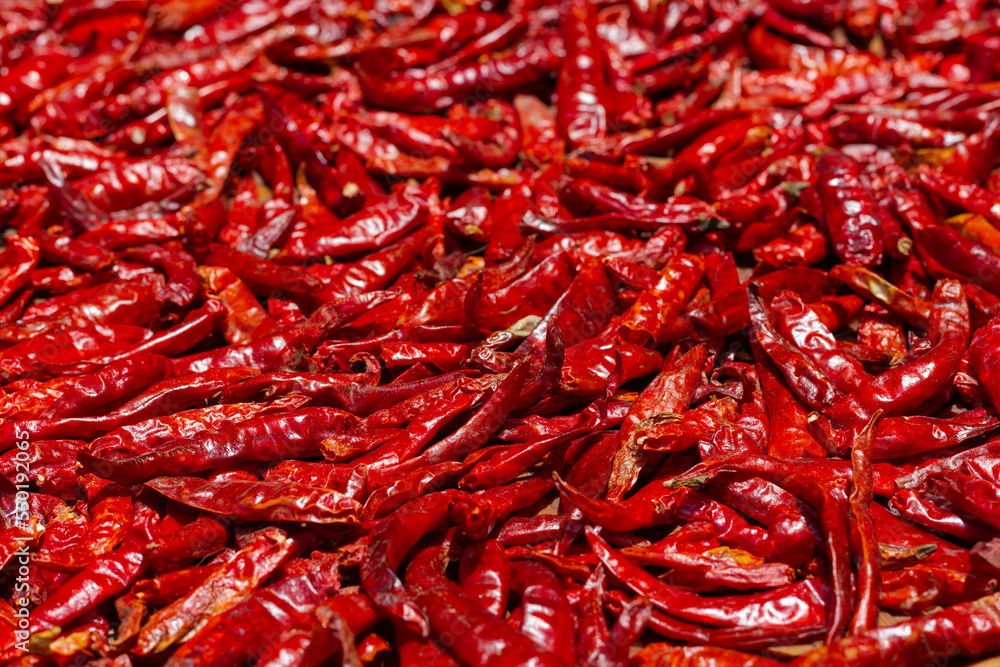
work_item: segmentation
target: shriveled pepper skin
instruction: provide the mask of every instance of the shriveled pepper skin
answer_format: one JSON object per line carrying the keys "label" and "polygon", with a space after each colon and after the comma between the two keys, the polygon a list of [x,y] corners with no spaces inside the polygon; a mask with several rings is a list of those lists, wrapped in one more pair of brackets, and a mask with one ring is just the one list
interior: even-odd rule
{"label": "shriveled pepper skin", "polygon": [[119,667],[517,666],[546,667],[941,665],[1000,657],[996,592],[1000,582],[1000,151],[998,7],[983,0],[712,0],[706,1],[266,0],[24,0],[0,4],[0,665]]}
{"label": "shriveled pepper skin", "polygon": [[829,233],[836,253],[846,264],[854,266],[878,266],[882,260],[882,233],[877,202],[863,179],[860,165],[854,160],[840,152],[832,151],[821,156],[817,164],[817,191],[823,203]]}

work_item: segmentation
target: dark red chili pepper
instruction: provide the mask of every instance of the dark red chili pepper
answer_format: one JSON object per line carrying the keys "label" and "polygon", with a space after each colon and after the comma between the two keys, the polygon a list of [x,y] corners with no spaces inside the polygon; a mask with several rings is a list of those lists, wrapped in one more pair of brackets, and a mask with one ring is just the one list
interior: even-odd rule
{"label": "dark red chili pepper", "polygon": [[823,202],[828,230],[836,253],[848,265],[876,266],[882,262],[882,234],[878,205],[865,181],[859,164],[843,153],[832,151],[821,156],[817,164],[817,190]]}
{"label": "dark red chili pepper", "polygon": [[564,665],[564,659],[553,653],[539,649],[526,637],[481,607],[462,593],[460,587],[446,578],[443,572],[448,553],[439,546],[430,546],[418,553],[406,571],[406,584],[408,592],[428,616],[431,631],[440,641],[443,635],[447,637],[449,648],[460,660],[468,664],[522,664],[530,662],[542,666]]}
{"label": "dark red chili pepper", "polygon": [[339,3],[84,0],[0,9],[0,226],[8,228],[0,262],[0,565],[12,576],[0,603],[0,662],[305,665],[775,664],[928,663],[994,655],[1000,488],[996,341],[1000,303],[1000,173],[993,8],[978,0],[915,8],[900,0],[629,3],[618,5],[404,1]]}
{"label": "dark red chili pepper", "polygon": [[357,502],[334,491],[287,484],[279,484],[268,482],[233,480],[212,482],[196,478],[174,477],[169,478],[161,477],[146,482],[146,486],[175,501],[190,507],[238,520],[289,521],[324,524],[335,523],[351,524],[355,522],[360,507]]}
{"label": "dark red chili pepper", "polygon": [[277,528],[268,528],[254,535],[238,553],[188,594],[153,614],[139,632],[134,650],[138,655],[151,655],[162,652],[191,632],[202,630],[213,616],[232,608],[248,597],[261,582],[299,547],[299,541]]}
{"label": "dark red chili pepper", "polygon": [[[339,581],[331,574],[318,571],[303,576],[283,580],[253,593],[242,602],[229,610],[212,618],[192,639],[185,643],[169,658],[177,664],[202,665],[240,662],[254,655],[254,646],[274,642],[286,626],[296,623],[299,619],[334,594],[339,587]],[[237,637],[244,637],[244,641],[236,641]]]}
{"label": "dark red chili pepper", "polygon": [[287,413],[265,414],[240,422],[233,430],[216,431],[204,430],[197,434],[189,432],[186,441],[176,442],[165,434],[156,439],[146,439],[120,430],[93,442],[89,450],[80,452],[80,458],[84,465],[99,469],[102,474],[132,483],[148,480],[163,473],[177,474],[202,470],[247,460],[279,460],[285,458],[285,453],[295,451],[306,453],[316,450],[319,441],[331,434],[351,428],[354,419],[346,413],[332,408],[305,408]]}
{"label": "dark red chili pepper", "polygon": [[929,337],[933,344],[930,350],[910,363],[891,369],[868,381],[826,410],[825,416],[838,426],[860,423],[870,418],[878,410],[882,410],[887,417],[900,415],[919,405],[932,396],[942,385],[950,380],[968,344],[969,334],[968,309],[964,293],[959,283],[952,281],[939,281],[934,290]]}
{"label": "dark red chili pepper", "polygon": [[140,506],[133,523],[121,546],[117,549],[94,559],[80,572],[61,586],[57,594],[48,597],[44,603],[32,610],[31,631],[35,633],[54,627],[65,625],[126,588],[137,579],[148,564],[142,553],[144,547],[156,533],[158,518],[152,510]]}

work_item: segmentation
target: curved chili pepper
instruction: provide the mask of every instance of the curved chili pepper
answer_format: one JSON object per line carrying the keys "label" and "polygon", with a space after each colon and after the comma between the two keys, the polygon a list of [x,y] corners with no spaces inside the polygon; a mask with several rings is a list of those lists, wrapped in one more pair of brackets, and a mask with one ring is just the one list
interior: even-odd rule
{"label": "curved chili pepper", "polygon": [[928,264],[935,268],[935,274],[943,274],[949,277],[960,277],[975,281],[991,293],[1000,292],[1000,262],[996,261],[997,257],[987,246],[967,238],[951,227],[940,226],[925,229],[918,234],[916,241],[918,251]]}
{"label": "curved chili pepper", "polygon": [[817,164],[817,190],[824,204],[829,233],[838,256],[848,265],[876,266],[882,262],[882,230],[879,220],[878,205],[866,183],[859,164],[842,153],[831,151],[821,156]]}
{"label": "curved chili pepper", "polygon": [[477,412],[462,427],[446,438],[433,445],[420,455],[402,462],[397,465],[370,472],[369,482],[377,486],[404,473],[416,471],[425,466],[463,458],[481,448],[489,439],[499,425],[501,419],[510,412],[524,384],[529,368],[527,363],[521,362],[511,371]]}
{"label": "curved chili pepper", "polygon": [[448,493],[427,495],[413,500],[380,522],[369,538],[361,568],[362,587],[377,606],[401,622],[413,625],[424,637],[429,631],[427,614],[410,599],[394,572],[398,568],[406,554],[423,536],[441,526],[448,517],[454,497]]}
{"label": "curved chili pepper", "polygon": [[57,593],[47,598],[45,602],[32,610],[31,629],[32,634],[58,626],[64,626],[104,601],[126,588],[135,581],[149,564],[142,554],[144,546],[155,536],[159,517],[147,507],[139,507],[132,525],[122,544],[118,549],[93,559],[84,569],[62,585]]}
{"label": "curved chili pepper", "polygon": [[799,349],[781,336],[773,320],[773,310],[766,305],[760,295],[760,288],[752,283],[746,288],[750,299],[750,317],[757,339],[781,371],[786,381],[799,398],[814,408],[825,409],[837,403],[843,396],[843,392],[824,371]]}
{"label": "curved chili pepper", "polygon": [[[939,281],[934,290],[932,317],[929,330],[932,347],[926,354],[909,363],[889,370],[867,382],[826,410],[825,416],[838,426],[857,424],[870,418],[880,408],[887,417],[900,415],[925,401],[953,375],[968,344],[969,332],[968,309],[964,293],[959,283],[952,281]],[[914,377],[920,377],[924,382],[913,383]]]}
{"label": "curved chili pepper", "polygon": [[431,630],[439,640],[445,635],[451,651],[465,664],[500,665],[532,663],[547,667],[565,664],[564,660],[555,654],[539,650],[524,636],[465,596],[457,585],[444,577],[442,568],[446,564],[447,552],[442,552],[441,546],[431,546],[421,551],[407,568],[406,581],[408,592],[428,616]]}
{"label": "curved chili pepper", "polygon": [[162,278],[143,276],[132,283],[114,282],[86,289],[74,302],[50,314],[33,318],[17,323],[0,325],[0,339],[10,342],[21,342],[38,335],[74,328],[80,328],[95,324],[100,325],[128,324],[142,326],[151,323],[157,309],[155,296],[162,285]]}
{"label": "curved chili pepper", "polygon": [[947,534],[952,535],[960,540],[973,543],[989,539],[994,529],[989,525],[970,516],[957,508],[950,502],[939,497],[931,498],[925,493],[915,489],[905,488],[895,492],[889,502],[890,509],[914,523]]}
{"label": "curved chili pepper", "polygon": [[495,526],[516,511],[532,505],[544,497],[553,486],[551,480],[543,479],[529,479],[520,482],[516,482],[506,487],[498,487],[459,498],[454,503],[451,513],[452,519],[462,532],[472,539],[483,539],[492,532]]}
{"label": "curved chili pepper", "polygon": [[[175,665],[235,664],[252,656],[254,643],[273,642],[284,628],[312,610],[337,590],[339,583],[333,575],[321,571],[302,576],[288,579],[254,592],[245,600],[228,611],[214,617],[190,640],[173,653],[167,663]],[[244,641],[233,641],[242,636]]]}
{"label": "curved chili pepper", "polygon": [[784,291],[771,301],[771,308],[778,318],[778,329],[806,355],[842,391],[852,391],[868,380],[869,376],[860,363],[851,357],[841,352],[834,337],[819,319],[795,293]]}
{"label": "curved chili pepper", "polygon": [[299,547],[299,543],[280,529],[270,527],[252,538],[237,555],[213,573],[200,585],[183,597],[153,614],[139,632],[134,650],[138,655],[152,655],[164,651],[189,633],[202,630],[213,616],[232,608],[247,598],[264,579]]}
{"label": "curved chili pepper", "polygon": [[[802,503],[777,485],[745,474],[719,476],[709,480],[706,491],[719,500],[768,527],[774,552],[768,555],[770,560],[800,566],[807,562],[820,545],[815,535],[818,531],[814,518]],[[785,571],[779,570],[779,576],[784,575]]]}
{"label": "curved chili pepper", "polygon": [[[673,587],[660,581],[611,549],[592,529],[587,528],[587,538],[591,547],[608,569],[632,588],[671,615],[681,619],[723,627],[753,626],[771,624],[786,626],[803,625],[813,626],[824,621],[826,612],[821,590],[815,582],[805,581],[772,591],[752,594],[753,603],[740,605],[740,595],[729,598],[701,598],[694,594]],[[785,596],[796,599],[795,609],[782,613],[779,609]]]}

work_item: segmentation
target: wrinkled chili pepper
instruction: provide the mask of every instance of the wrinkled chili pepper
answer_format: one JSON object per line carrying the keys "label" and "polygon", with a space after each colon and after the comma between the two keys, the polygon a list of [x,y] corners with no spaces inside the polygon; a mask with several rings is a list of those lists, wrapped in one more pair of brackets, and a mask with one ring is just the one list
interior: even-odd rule
{"label": "wrinkled chili pepper", "polygon": [[90,0],[0,7],[0,564],[13,576],[0,603],[0,661],[16,664],[221,664],[579,665],[936,663],[996,654],[1000,466],[997,331],[1000,308],[1000,220],[994,10],[985,2],[749,1],[549,5],[521,0],[505,6],[466,0],[360,3]]}

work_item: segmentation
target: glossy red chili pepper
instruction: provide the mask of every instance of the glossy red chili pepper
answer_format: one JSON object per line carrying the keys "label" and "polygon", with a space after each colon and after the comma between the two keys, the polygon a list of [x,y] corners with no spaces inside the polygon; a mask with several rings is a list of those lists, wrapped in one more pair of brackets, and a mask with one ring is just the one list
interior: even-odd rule
{"label": "glossy red chili pepper", "polygon": [[988,291],[995,294],[1000,292],[1000,265],[997,261],[997,255],[990,251],[987,246],[967,238],[951,227],[942,225],[928,228],[918,233],[916,237],[916,247],[925,263],[930,266],[935,274],[962,278],[979,283]]}
{"label": "glossy red chili pepper", "polygon": [[396,191],[382,204],[361,212],[343,222],[338,230],[317,230],[299,239],[294,239],[291,245],[282,250],[275,258],[280,262],[290,262],[310,258],[321,258],[325,256],[341,256],[363,251],[374,250],[395,240],[424,223],[427,212],[428,194],[424,189],[412,186],[406,186]]}
{"label": "glossy red chili pepper", "polygon": [[196,632],[204,628],[212,617],[231,609],[247,598],[264,579],[299,547],[299,541],[278,528],[268,528],[254,535],[238,553],[188,594],[154,613],[142,628],[136,638],[135,652],[140,655],[151,655],[164,651],[190,632]]}
{"label": "glossy red chili pepper", "polygon": [[823,647],[797,660],[796,665],[843,664],[851,663],[876,665],[889,658],[917,661],[938,657],[963,655],[974,657],[997,650],[998,643],[995,635],[997,593],[975,601],[953,606],[928,616],[904,622],[890,631],[886,628],[873,629],[856,636],[845,638],[827,647]]}
{"label": "glossy red chili pepper", "polygon": [[851,624],[851,633],[857,635],[876,627],[881,591],[881,556],[874,521],[870,509],[873,498],[873,486],[872,453],[876,430],[881,414],[877,412],[864,428],[860,430],[854,438],[851,449],[852,471],[852,488],[849,498],[850,513],[852,518],[852,550],[857,554],[859,574],[855,608]]}
{"label": "glossy red chili pepper", "polygon": [[764,351],[754,335],[751,339],[751,349],[756,362],[761,386],[763,390],[769,425],[768,454],[777,458],[801,458],[805,456],[821,457],[825,456],[825,451],[809,432],[808,421],[809,414],[807,407],[785,384],[781,375],[781,371]]}
{"label": "glossy red chili pepper", "polygon": [[918,8],[896,0],[628,3],[617,5],[453,2],[257,3],[90,1],[0,10],[0,224],[6,227],[0,268],[0,564],[15,578],[0,598],[0,662],[310,665],[761,664],[932,663],[1000,652],[990,620],[1000,560],[995,513],[1000,482],[995,337],[1000,306],[1000,214],[994,211],[1000,119],[995,112],[993,10],[978,0]]}
{"label": "glossy red chili pepper", "polygon": [[556,654],[538,649],[529,639],[481,607],[462,593],[460,587],[446,578],[443,572],[448,553],[439,546],[431,546],[421,551],[407,568],[406,579],[407,590],[428,616],[432,633],[440,639],[443,633],[447,635],[451,650],[465,663],[490,664],[522,664],[529,662],[540,665],[551,666],[564,664],[564,660]]}
{"label": "glossy red chili pepper", "polygon": [[136,517],[121,546],[117,549],[94,559],[80,572],[63,584],[56,595],[48,597],[43,604],[32,610],[31,629],[32,633],[67,624],[124,589],[134,582],[148,565],[142,553],[144,547],[156,533],[158,518],[155,512],[142,506],[137,511]]}
{"label": "glossy red chili pepper", "polygon": [[193,434],[182,444],[164,438],[157,443],[127,435],[124,441],[115,432],[95,441],[87,452],[80,452],[81,463],[106,475],[130,483],[145,481],[161,474],[183,474],[250,460],[282,460],[288,453],[317,451],[318,443],[327,436],[350,428],[355,420],[352,416],[334,408],[305,408],[298,411],[259,416],[242,422],[232,430],[209,431]]}
{"label": "glossy red chili pepper", "polygon": [[783,292],[770,302],[772,309],[778,319],[778,330],[817,366],[841,391],[852,391],[868,380],[869,376],[860,363],[840,350],[834,337],[819,319],[795,293]]}
{"label": "glossy red chili pepper", "polygon": [[675,353],[666,359],[658,376],[637,399],[630,409],[622,425],[619,449],[615,457],[609,484],[608,497],[618,501],[635,484],[648,456],[640,450],[635,438],[636,428],[641,420],[657,412],[681,412],[689,406],[698,379],[703,371],[707,356],[707,349],[699,345],[682,356]]}
{"label": "glossy red chili pepper", "polygon": [[[749,604],[741,604],[738,595],[730,599],[720,598],[703,598],[661,582],[644,571],[626,558],[614,552],[592,529],[588,529],[587,537],[591,547],[608,569],[633,589],[676,618],[724,627],[751,626],[776,623],[788,626],[797,624],[816,625],[824,620],[826,611],[823,607],[821,588],[813,581],[805,581],[792,585],[790,590],[777,589],[764,593],[748,594],[754,597],[753,601],[746,600]],[[797,599],[799,608],[791,613],[783,613],[777,609],[785,595]]]}
{"label": "glossy red chili pepper", "polygon": [[773,310],[767,306],[761,297],[759,288],[752,283],[747,289],[750,299],[750,317],[757,338],[762,348],[771,358],[781,371],[789,386],[801,400],[814,408],[825,410],[833,405],[843,397],[843,391],[829,374],[803,351],[782,336],[775,323]]}
{"label": "glossy red chili pepper", "polygon": [[[968,308],[964,293],[959,283],[952,281],[940,281],[935,288],[932,304],[932,320],[928,331],[932,346],[928,352],[909,363],[890,370],[868,381],[830,407],[824,415],[838,426],[860,423],[870,418],[880,408],[886,416],[897,416],[928,399],[945,383],[949,381],[957,368],[958,361],[965,352],[969,337]],[[912,382],[913,377],[920,377],[924,382]]]}
{"label": "glossy red chili pepper", "polygon": [[271,521],[292,521],[323,524],[336,523],[353,524],[360,508],[357,502],[336,492],[293,485],[267,482],[234,480],[211,482],[193,478],[176,477],[166,478],[161,477],[146,482],[146,486],[171,499],[186,506],[220,515],[231,519]]}
{"label": "glossy red chili pepper", "polygon": [[860,166],[856,161],[841,153],[831,151],[821,156],[817,164],[817,188],[824,205],[827,224],[834,248],[840,258],[849,265],[876,266],[882,262],[882,230],[879,220],[878,205],[864,179]]}
{"label": "glossy red chili pepper", "polygon": [[[339,587],[339,581],[331,574],[318,571],[303,576],[286,579],[254,592],[242,602],[229,610],[212,618],[192,639],[186,642],[169,659],[176,664],[202,665],[238,662],[253,655],[255,645],[266,645],[275,641],[286,626],[293,624],[335,593]],[[234,641],[239,637],[244,637],[245,641]]]}

